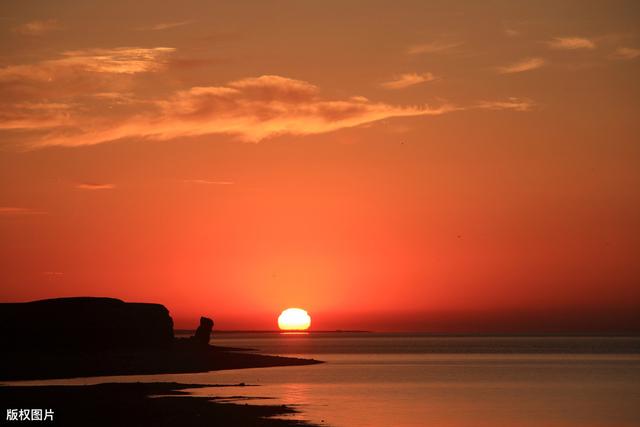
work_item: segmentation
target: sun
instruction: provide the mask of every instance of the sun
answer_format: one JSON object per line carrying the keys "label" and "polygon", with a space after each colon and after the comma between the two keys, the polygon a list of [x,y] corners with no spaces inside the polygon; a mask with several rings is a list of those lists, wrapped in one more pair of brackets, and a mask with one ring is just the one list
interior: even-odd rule
{"label": "sun", "polygon": [[298,308],[288,308],[283,311],[278,318],[278,325],[281,330],[290,331],[296,331],[307,330],[310,326],[311,322],[311,318],[305,310]]}

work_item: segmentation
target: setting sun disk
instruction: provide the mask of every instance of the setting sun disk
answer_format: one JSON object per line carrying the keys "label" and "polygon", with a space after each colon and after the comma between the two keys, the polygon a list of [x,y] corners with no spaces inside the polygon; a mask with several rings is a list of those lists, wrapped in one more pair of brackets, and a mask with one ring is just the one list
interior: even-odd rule
{"label": "setting sun disk", "polygon": [[311,322],[311,318],[305,310],[298,308],[288,308],[283,311],[278,318],[278,326],[281,330],[288,331],[298,331],[307,330],[310,326]]}

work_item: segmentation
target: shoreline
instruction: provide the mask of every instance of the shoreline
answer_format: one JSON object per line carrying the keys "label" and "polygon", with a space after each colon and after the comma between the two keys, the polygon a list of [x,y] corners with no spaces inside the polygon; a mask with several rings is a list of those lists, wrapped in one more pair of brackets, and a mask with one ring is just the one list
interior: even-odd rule
{"label": "shoreline", "polygon": [[161,350],[129,350],[101,352],[94,351],[54,352],[4,352],[0,366],[0,382],[9,381],[66,379],[84,377],[132,375],[193,373],[232,369],[310,365],[324,363],[320,360],[258,354],[244,349],[217,347],[209,345],[205,348],[192,348],[176,346]]}
{"label": "shoreline", "polygon": [[91,426],[137,425],[200,427],[216,425],[231,426],[260,426],[281,427],[304,426],[311,427],[315,424],[295,419],[273,418],[290,416],[300,413],[297,409],[284,405],[253,405],[223,402],[223,398],[194,396],[184,390],[197,388],[212,387],[243,386],[241,384],[227,385],[187,384],[171,382],[138,383],[104,383],[91,385],[11,386],[0,385],[0,400],[4,410],[13,409],[36,408],[53,410],[53,420],[46,425],[77,426]]}
{"label": "shoreline", "polygon": [[[54,421],[47,424],[69,426],[87,426],[138,425],[200,427],[215,425],[262,426],[283,427],[304,426],[311,427],[315,424],[296,419],[285,419],[301,412],[287,405],[253,405],[241,402],[244,396],[239,395],[237,400],[231,402],[226,397],[196,396],[185,390],[208,387],[254,387],[258,384],[188,384],[172,382],[114,382],[109,376],[194,373],[220,370],[309,365],[323,363],[318,360],[256,354],[245,349],[211,346],[206,348],[175,347],[162,351],[123,351],[72,353],[5,353],[0,368],[0,400],[3,412],[13,409],[37,408],[54,410]],[[85,377],[104,377],[104,382],[86,385],[65,385],[31,384],[35,381],[60,380]]]}

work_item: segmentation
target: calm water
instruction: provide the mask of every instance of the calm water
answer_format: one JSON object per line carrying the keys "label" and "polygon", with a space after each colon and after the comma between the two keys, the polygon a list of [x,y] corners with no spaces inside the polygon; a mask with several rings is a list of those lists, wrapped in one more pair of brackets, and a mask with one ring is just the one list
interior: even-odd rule
{"label": "calm water", "polygon": [[[336,426],[640,426],[640,338],[559,338],[431,337],[422,335],[333,333],[295,335],[250,333],[216,334],[214,344],[257,349],[265,353],[318,358],[328,363],[311,366],[237,370],[197,374],[163,375],[136,377],[109,377],[108,381],[148,381],[152,380],[206,383],[246,383],[260,386],[198,389],[193,393],[225,397],[248,396],[253,404],[284,403],[297,406],[302,412],[296,418]],[[86,383],[105,382],[104,378],[59,381],[55,383]]]}

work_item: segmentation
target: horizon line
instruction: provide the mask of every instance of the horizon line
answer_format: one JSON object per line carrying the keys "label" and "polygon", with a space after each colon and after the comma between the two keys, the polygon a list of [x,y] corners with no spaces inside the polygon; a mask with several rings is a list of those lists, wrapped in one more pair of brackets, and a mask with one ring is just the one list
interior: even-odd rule
{"label": "horizon line", "polygon": [[[224,334],[231,333],[253,333],[276,334],[305,334],[318,333],[322,334],[329,333],[352,333],[375,334],[415,334],[426,335],[434,337],[621,337],[640,338],[640,333],[627,331],[606,333],[598,332],[522,332],[518,333],[508,332],[440,332],[418,331],[390,331],[337,329],[335,330],[301,330],[297,331],[269,330],[247,330],[241,329],[235,330],[231,329],[219,330],[213,329],[212,334],[220,333]],[[174,330],[174,333],[193,333],[197,329],[186,329],[180,328]]]}

